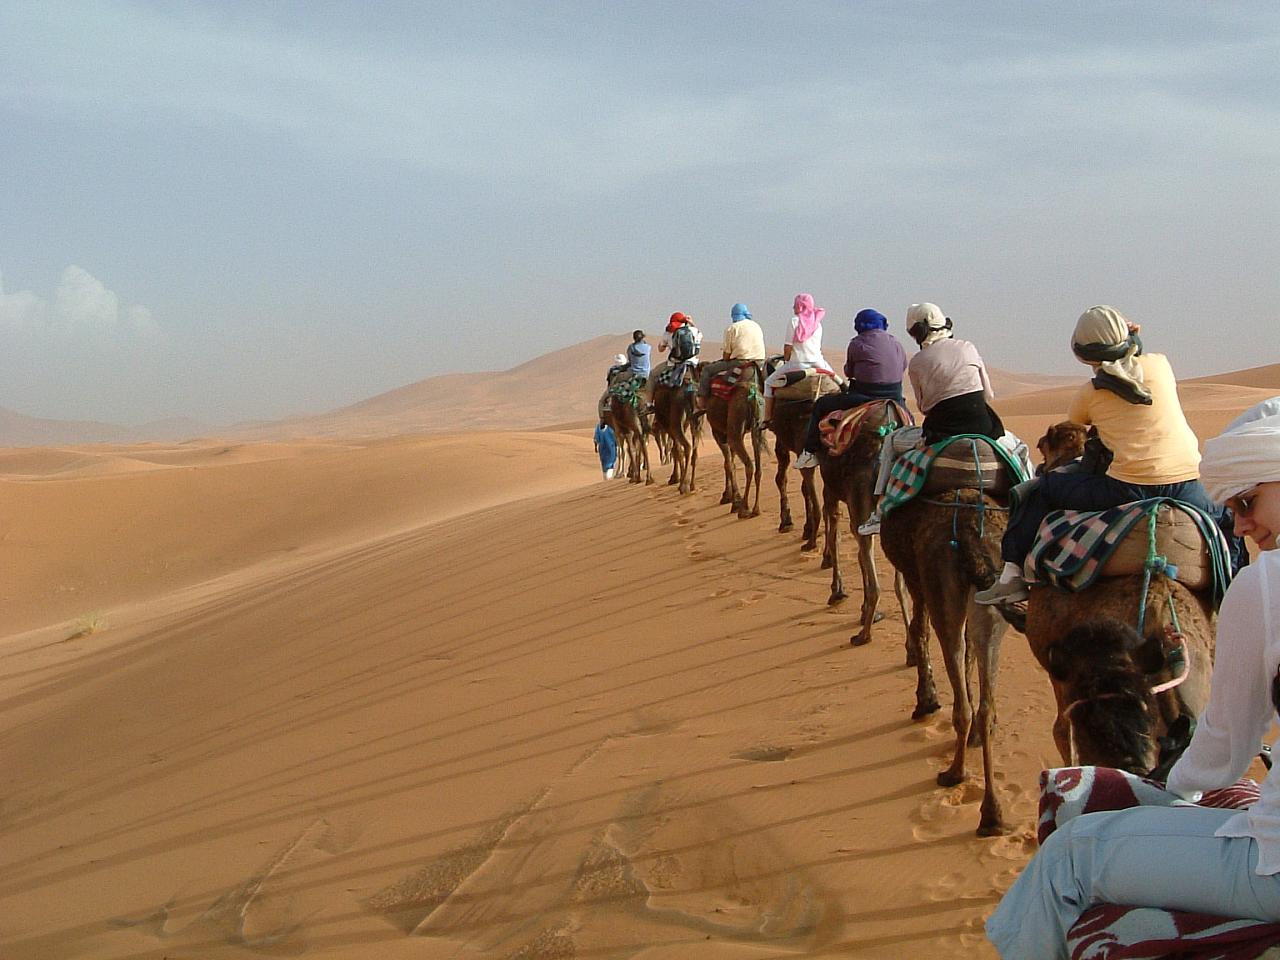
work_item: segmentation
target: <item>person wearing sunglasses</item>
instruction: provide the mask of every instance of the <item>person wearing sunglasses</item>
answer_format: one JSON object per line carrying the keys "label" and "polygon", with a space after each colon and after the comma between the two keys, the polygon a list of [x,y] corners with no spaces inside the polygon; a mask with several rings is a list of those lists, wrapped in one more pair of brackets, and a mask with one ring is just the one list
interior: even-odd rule
{"label": "person wearing sunglasses", "polygon": [[[1259,801],[1245,811],[1189,806],[1146,806],[1084,814],[1067,821],[1050,836],[986,922],[988,936],[1004,960],[1066,958],[1066,935],[1079,916],[1094,903],[1111,903],[1199,912],[1224,917],[1280,921],[1280,769],[1277,765],[1262,782]],[[1276,550],[1280,524],[1280,397],[1250,410],[1218,437],[1206,442],[1200,476],[1211,497],[1232,505],[1236,533],[1253,539],[1260,551],[1258,559],[1235,576],[1222,602],[1217,625],[1216,654],[1209,700],[1185,752],[1168,773],[1167,789],[1191,801],[1207,790],[1231,786],[1245,773],[1280,711],[1280,551]]]}
{"label": "person wearing sunglasses", "polygon": [[1103,472],[1050,472],[1026,490],[1013,511],[1000,548],[1004,567],[995,585],[975,595],[979,604],[1012,603],[1028,599],[1029,589],[1023,578],[1023,561],[1033,544],[1042,521],[1051,511],[1064,509],[1098,511],[1134,501],[1158,497],[1173,498],[1199,508],[1220,524],[1224,521],[1222,506],[1214,503],[1199,480],[1200,455],[1197,440],[1181,408],[1172,367],[1164,355],[1144,352],[1138,327],[1112,307],[1101,305],[1089,308],[1079,317],[1070,343],[1075,357],[1092,368],[1094,377],[1080,388],[1069,407],[1068,420],[1096,428],[1100,441],[1113,456]]}

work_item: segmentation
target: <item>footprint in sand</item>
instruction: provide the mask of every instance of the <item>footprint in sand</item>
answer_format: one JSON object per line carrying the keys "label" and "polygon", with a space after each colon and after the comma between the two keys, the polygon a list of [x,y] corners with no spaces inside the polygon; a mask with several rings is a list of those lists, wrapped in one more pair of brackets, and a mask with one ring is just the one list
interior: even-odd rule
{"label": "footprint in sand", "polygon": [[786,760],[793,752],[793,748],[789,747],[763,745],[738,752],[731,755],[734,759],[739,759],[758,762],[778,762]]}
{"label": "footprint in sand", "polygon": [[766,598],[766,594],[759,592],[754,592],[743,596],[739,597],[737,601],[737,607],[742,608],[751,606]]}
{"label": "footprint in sand", "polygon": [[727,588],[721,588],[707,595],[709,599],[716,599],[726,597],[732,594],[734,590]]}
{"label": "footprint in sand", "polygon": [[973,816],[972,811],[964,809],[980,802],[983,796],[983,787],[977,782],[967,781],[952,788],[940,788],[924,799],[909,818],[917,825],[912,828],[913,837],[920,841],[934,840],[954,833],[963,828],[956,822],[962,818],[967,822]]}
{"label": "footprint in sand", "polygon": [[355,842],[359,834],[354,824],[321,819],[314,822],[283,847],[264,867],[233,889],[219,896],[212,905],[195,919],[173,929],[171,913],[176,898],[143,916],[115,919],[113,926],[133,928],[180,947],[189,941],[206,946],[212,938],[253,949],[268,949],[296,939],[307,920],[325,906],[304,884],[301,888],[288,877],[297,871],[342,854]]}
{"label": "footprint in sand", "polygon": [[[1038,847],[1034,832],[1030,830],[1022,830],[1007,835],[994,838],[985,846],[984,853],[996,859],[1022,862],[1030,858],[1035,852]],[[1019,868],[1015,868],[1012,872],[1016,875]]]}

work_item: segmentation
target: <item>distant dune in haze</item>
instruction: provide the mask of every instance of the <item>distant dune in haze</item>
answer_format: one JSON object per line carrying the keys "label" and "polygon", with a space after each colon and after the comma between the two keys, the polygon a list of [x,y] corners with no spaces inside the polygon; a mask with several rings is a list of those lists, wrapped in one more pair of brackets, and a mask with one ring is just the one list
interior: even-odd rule
{"label": "distant dune in haze", "polygon": [[[594,406],[612,359],[631,339],[622,333],[602,336],[546,354],[503,371],[446,374],[430,377],[329,412],[274,421],[253,421],[222,428],[180,417],[132,427],[96,421],[69,421],[35,418],[0,407],[0,447],[96,443],[170,442],[212,436],[249,440],[369,438],[469,430],[540,429],[561,426],[579,426],[594,421]],[[992,368],[990,372],[999,406],[1016,396],[1020,415],[1062,415],[1081,376],[1022,373]],[[1207,409],[1229,409],[1239,396],[1255,396],[1249,391],[1280,392],[1280,363],[1184,380],[1179,384],[1185,400],[1191,397]],[[720,342],[704,341],[703,356],[719,357]],[[843,364],[843,352],[828,349],[827,356],[835,369]],[[654,361],[662,359],[654,342]]]}

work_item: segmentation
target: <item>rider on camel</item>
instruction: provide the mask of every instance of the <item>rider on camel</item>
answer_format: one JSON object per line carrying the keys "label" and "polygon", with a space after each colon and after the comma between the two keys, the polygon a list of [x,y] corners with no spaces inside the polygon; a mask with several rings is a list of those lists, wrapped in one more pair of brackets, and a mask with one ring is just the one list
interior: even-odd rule
{"label": "rider on camel", "polygon": [[763,420],[766,427],[771,425],[774,389],[787,384],[791,378],[787,375],[804,370],[816,370],[833,376],[821,351],[822,325],[825,309],[816,306],[811,294],[801,293],[794,298],[793,311],[783,349],[783,361],[765,381]]}
{"label": "rider on camel", "polygon": [[821,446],[819,422],[833,411],[852,408],[877,399],[892,399],[903,403],[902,379],[908,364],[904,349],[896,337],[887,331],[888,321],[884,315],[873,309],[864,309],[855,316],[853,323],[855,334],[848,344],[844,373],[848,379],[841,392],[818,398],[815,402],[806,433],[804,447],[793,466],[800,470],[818,466],[817,454]]}
{"label": "rider on camel", "polygon": [[732,306],[730,324],[724,332],[722,358],[703,365],[699,380],[696,401],[698,412],[705,411],[707,398],[710,394],[712,380],[716,374],[726,371],[736,364],[747,361],[760,364],[765,360],[765,344],[763,330],[752,318],[745,303],[737,303]]}
{"label": "rider on camel", "polygon": [[[934,303],[911,304],[906,319],[908,332],[921,349],[910,360],[907,369],[918,409],[925,415],[920,427],[902,427],[890,434],[882,445],[880,463],[874,491],[877,498],[885,492],[893,462],[897,456],[917,446],[925,446],[959,434],[978,434],[999,442],[1005,434],[1004,426],[988,402],[995,396],[984,362],[977,349],[971,342],[953,338],[953,322]],[[881,520],[878,504],[871,516],[858,527],[858,534],[866,536],[879,534]]]}

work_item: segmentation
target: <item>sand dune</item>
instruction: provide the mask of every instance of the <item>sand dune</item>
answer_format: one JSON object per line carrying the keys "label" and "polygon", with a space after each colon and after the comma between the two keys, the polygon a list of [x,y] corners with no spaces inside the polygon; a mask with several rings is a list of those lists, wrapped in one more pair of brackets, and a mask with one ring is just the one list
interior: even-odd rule
{"label": "sand dune", "polygon": [[[1036,774],[1052,758],[1050,690],[1018,634],[1007,636],[1000,670],[998,756],[1011,836],[977,839],[980,767],[955,789],[934,786],[952,745],[946,710],[920,724],[909,720],[915,673],[902,668],[903,621],[891,603],[870,647],[849,648],[858,598],[827,608],[828,577],[792,536],[775,533],[776,494],[767,486],[762,519],[740,522],[719,505],[715,450],[704,450],[701,490],[682,500],[670,488],[600,482],[586,432],[579,430],[358,441],[153,445],[0,452],[5,573],[0,682],[6,725],[0,748],[0,952],[6,959],[175,957],[518,958],[991,957],[980,924],[1032,851]],[[1201,433],[1270,387],[1190,383],[1182,396]],[[1029,426],[1059,419],[1054,389],[1001,400],[1004,417]]]}

